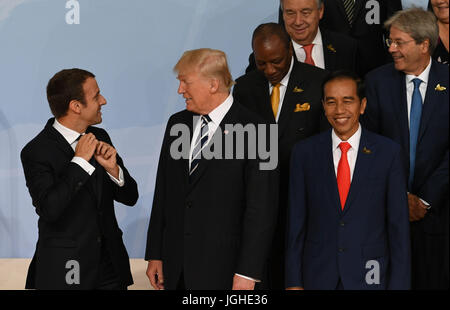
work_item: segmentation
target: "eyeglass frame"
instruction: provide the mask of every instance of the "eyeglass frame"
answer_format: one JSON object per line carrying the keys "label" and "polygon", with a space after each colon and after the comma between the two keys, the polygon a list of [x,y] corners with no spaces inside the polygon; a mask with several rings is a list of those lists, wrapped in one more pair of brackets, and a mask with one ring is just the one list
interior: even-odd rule
{"label": "eyeglass frame", "polygon": [[390,39],[391,38],[386,38],[385,41],[386,44],[389,49],[392,46],[390,45],[394,45],[395,48],[400,48],[404,45],[408,43],[417,40],[413,39],[411,40],[398,42],[398,41]]}

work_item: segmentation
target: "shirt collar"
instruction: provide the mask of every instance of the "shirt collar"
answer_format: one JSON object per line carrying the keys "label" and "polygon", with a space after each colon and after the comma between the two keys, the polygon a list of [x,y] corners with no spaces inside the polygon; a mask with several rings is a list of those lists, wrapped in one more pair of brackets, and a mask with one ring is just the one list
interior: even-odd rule
{"label": "shirt collar", "polygon": [[65,139],[70,145],[74,143],[75,141],[80,135],[79,133],[75,131],[64,126],[55,119],[53,126]]}
{"label": "shirt collar", "polygon": [[232,106],[234,100],[232,94],[230,93],[226,100],[207,115],[211,118],[212,122],[217,126],[220,124],[224,117]]}
{"label": "shirt collar", "polygon": [[[312,44],[317,45],[322,45],[322,38],[320,29],[319,27],[317,33],[312,43]],[[297,43],[293,40],[292,39],[293,46],[295,50],[296,50],[303,47],[304,46]]]}
{"label": "shirt collar", "polygon": [[411,81],[416,78],[417,78],[421,80],[424,84],[426,84],[428,83],[429,75],[431,67],[432,62],[431,57],[430,57],[428,66],[425,69],[419,76],[417,76],[410,74],[406,75],[406,79],[407,83],[413,82]]}
{"label": "shirt collar", "polygon": [[347,141],[342,141],[336,134],[333,128],[332,133],[332,150],[335,151],[337,147],[338,149],[341,142],[348,142],[354,150],[358,150],[362,131],[361,126],[361,124],[359,124],[358,129]]}

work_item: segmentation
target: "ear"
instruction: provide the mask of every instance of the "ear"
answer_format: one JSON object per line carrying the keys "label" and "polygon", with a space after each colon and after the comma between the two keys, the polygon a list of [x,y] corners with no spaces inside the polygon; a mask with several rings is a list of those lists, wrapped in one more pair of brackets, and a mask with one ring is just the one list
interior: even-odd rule
{"label": "ear", "polygon": [[219,89],[220,85],[220,81],[216,78],[212,78],[210,81],[210,93],[212,94],[216,93]]}
{"label": "ear", "polygon": [[71,111],[72,113],[79,114],[81,113],[81,109],[82,103],[80,101],[76,100],[71,100],[69,103],[68,112]]}
{"label": "ear", "polygon": [[323,17],[324,11],[324,4],[322,1],[322,4],[320,8],[319,9],[319,19],[320,21]]}
{"label": "ear", "polygon": [[365,96],[361,101],[360,113],[361,115],[364,114],[367,104],[367,99]]}
{"label": "ear", "polygon": [[431,54],[430,51],[430,41],[429,39],[425,39],[423,43],[422,41],[422,50],[423,54]]}

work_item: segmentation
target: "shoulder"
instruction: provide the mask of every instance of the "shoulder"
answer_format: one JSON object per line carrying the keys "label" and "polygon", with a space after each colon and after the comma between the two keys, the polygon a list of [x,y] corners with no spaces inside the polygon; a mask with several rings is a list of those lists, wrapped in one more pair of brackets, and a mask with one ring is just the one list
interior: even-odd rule
{"label": "shoulder", "polygon": [[243,105],[237,100],[234,100],[232,107],[230,110],[231,113],[235,113],[237,115],[238,121],[239,123],[246,124],[270,124],[262,118],[256,113],[250,110]]}
{"label": "shoulder", "polygon": [[242,86],[248,87],[249,86],[253,88],[256,84],[254,83],[257,81],[264,81],[264,78],[262,74],[257,70],[253,70],[243,75],[236,79],[236,84],[234,89],[239,88]]}
{"label": "shoulder", "polygon": [[21,152],[21,159],[25,156],[30,155],[36,156],[42,150],[48,150],[53,142],[49,139],[47,132],[47,128],[45,128],[24,146]]}
{"label": "shoulder", "polygon": [[341,48],[349,49],[356,48],[357,44],[357,41],[351,37],[347,35],[340,33],[327,30],[323,29],[321,29],[321,33],[324,45],[327,43],[333,44],[340,47]]}
{"label": "shoulder", "polygon": [[[430,74],[432,74],[432,72],[436,72],[437,77],[444,82],[448,82],[449,80],[449,67],[447,64],[443,64],[438,62],[434,60],[432,60],[432,69],[434,70],[431,70]],[[447,86],[449,85],[444,85]]]}
{"label": "shoulder", "polygon": [[366,135],[367,140],[371,142],[371,144],[376,145],[378,149],[382,150],[383,153],[389,153],[392,155],[394,155],[400,152],[401,152],[401,146],[396,142],[391,139],[381,135],[375,133],[363,128],[363,134]]}
{"label": "shoulder", "polygon": [[294,64],[291,75],[299,76],[307,76],[309,80],[312,78],[316,79],[320,79],[323,80],[329,73],[329,71],[323,69],[315,66],[296,61]]}
{"label": "shoulder", "polygon": [[316,148],[322,145],[328,141],[328,140],[331,141],[331,129],[330,129],[320,133],[312,136],[298,142],[294,145],[292,154],[306,154],[311,153],[316,154]]}

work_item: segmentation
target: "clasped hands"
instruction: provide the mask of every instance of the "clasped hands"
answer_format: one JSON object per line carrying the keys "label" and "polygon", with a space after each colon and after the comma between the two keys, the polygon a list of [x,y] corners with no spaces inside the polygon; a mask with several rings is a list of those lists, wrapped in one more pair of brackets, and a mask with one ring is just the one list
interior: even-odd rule
{"label": "clasped hands", "polygon": [[80,157],[88,161],[94,156],[95,160],[112,176],[117,179],[119,178],[119,168],[117,164],[116,157],[117,152],[114,147],[105,142],[96,140],[95,134],[89,133],[82,136],[79,140],[75,150],[75,156]]}

